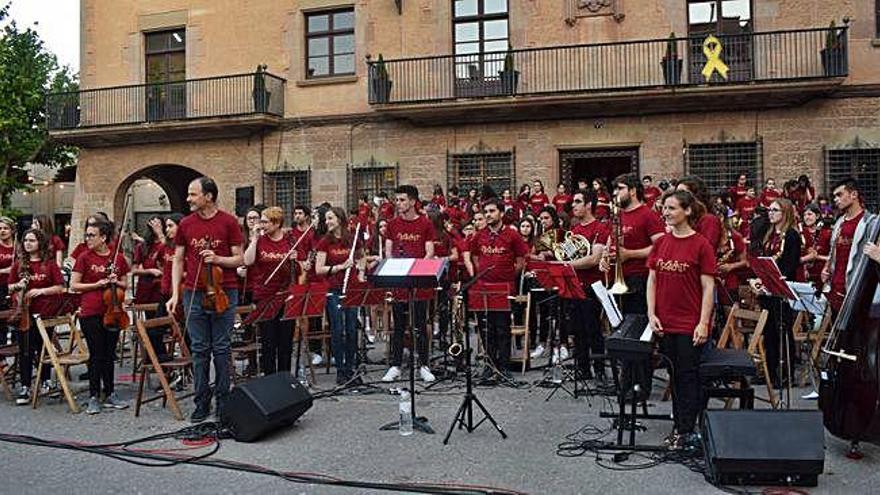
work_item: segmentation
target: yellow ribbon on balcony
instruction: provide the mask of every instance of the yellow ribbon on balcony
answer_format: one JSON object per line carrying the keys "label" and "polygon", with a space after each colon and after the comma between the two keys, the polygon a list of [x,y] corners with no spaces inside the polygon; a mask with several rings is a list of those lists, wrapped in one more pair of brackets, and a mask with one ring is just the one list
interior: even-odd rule
{"label": "yellow ribbon on balcony", "polygon": [[722,50],[722,45],[719,39],[713,35],[709,35],[702,43],[703,52],[707,59],[707,61],[701,72],[707,83],[711,78],[713,73],[717,71],[722,78],[727,79],[727,75],[729,68],[720,57]]}

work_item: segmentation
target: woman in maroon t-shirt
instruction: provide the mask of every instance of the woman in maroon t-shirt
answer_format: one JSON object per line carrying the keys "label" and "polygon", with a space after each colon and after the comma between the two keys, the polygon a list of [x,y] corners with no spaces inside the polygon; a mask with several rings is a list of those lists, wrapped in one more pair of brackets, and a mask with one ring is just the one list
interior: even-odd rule
{"label": "woman in maroon t-shirt", "polygon": [[[0,218],[0,310],[8,309],[8,302],[7,298],[8,290],[9,277],[15,251],[14,233],[16,227],[14,219],[5,216]],[[0,345],[5,345],[7,340],[6,330],[0,330]]]}
{"label": "woman in maroon t-shirt", "polygon": [[[161,275],[159,279],[159,303],[155,316],[159,317],[167,315],[166,303],[172,294],[172,274],[173,260],[176,248],[174,241],[179,223],[184,215],[177,213],[171,213],[163,219],[157,218],[151,219],[149,224],[157,239],[162,252],[161,259]],[[167,347],[163,342],[167,327],[154,327],[147,330],[149,338],[160,361],[167,360]],[[178,305],[178,314],[172,316],[183,322],[183,314],[182,305]]]}
{"label": "woman in maroon t-shirt", "polygon": [[604,220],[609,217],[611,209],[611,197],[608,191],[608,189],[603,179],[596,177],[592,182],[592,186],[597,198],[597,200],[594,217],[600,220]]}
{"label": "woman in maroon t-shirt", "polygon": [[354,379],[355,355],[357,344],[356,324],[357,320],[357,307],[342,307],[342,299],[345,286],[345,276],[355,276],[355,263],[363,256],[362,247],[356,247],[354,256],[350,256],[354,239],[352,234],[347,228],[347,219],[344,210],[338,207],[332,207],[325,215],[327,232],[318,242],[316,248],[316,273],[320,276],[325,276],[330,286],[326,306],[332,334],[331,345],[337,369],[336,385],[342,385]]}
{"label": "woman in maroon t-shirt", "polygon": [[694,427],[703,403],[700,397],[701,386],[698,373],[701,349],[708,339],[712,312],[715,269],[715,255],[708,241],[694,230],[694,218],[700,216],[703,207],[689,191],[678,190],[664,197],[663,204],[664,218],[671,231],[657,240],[648,259],[647,301],[649,322],[655,334],[662,337],[661,351],[669,360],[673,385],[673,410],[675,429],[669,440],[672,448],[682,448],[695,442]]}
{"label": "woman in maroon t-shirt", "polygon": [[[283,233],[284,214],[281,208],[274,206],[262,211],[258,228],[254,233],[244,254],[244,262],[248,269],[249,278],[253,281],[253,300],[258,306],[283,291],[294,281],[293,258],[285,258],[292,248],[291,238]],[[290,322],[281,320],[280,306],[275,315],[260,324],[261,352],[261,367],[264,375],[269,375],[279,371],[291,371],[293,330]],[[271,280],[267,279],[275,272]]]}
{"label": "woman in maroon t-shirt", "polygon": [[66,248],[64,241],[57,235],[55,233],[53,224],[50,218],[46,215],[37,215],[33,219],[31,228],[43,230],[49,240],[49,247],[52,259],[54,259],[57,265],[60,266],[63,261],[64,252]]}
{"label": "woman in maroon t-shirt", "polygon": [[[134,303],[139,304],[159,303],[161,299],[161,287],[162,267],[164,263],[165,253],[163,244],[152,225],[162,221],[157,215],[148,220],[148,229],[144,237],[144,242],[136,246],[133,257],[132,275],[137,276],[134,294]],[[154,317],[154,312],[147,312],[146,318]]]}
{"label": "woman in maroon t-shirt", "polygon": [[[129,267],[123,255],[119,252],[113,260],[115,251],[111,251],[107,244],[112,235],[112,224],[104,222],[97,222],[87,227],[85,237],[89,250],[76,259],[71,278],[71,289],[81,293],[80,304],[80,325],[85,335],[89,351],[89,361],[88,365],[90,397],[86,412],[90,414],[100,413],[102,405],[99,399],[102,389],[105,396],[103,406],[120,409],[129,406],[120,400],[114,391],[115,351],[119,336],[119,330],[105,327],[103,323],[103,315],[106,310],[102,296],[105,289],[114,284],[120,288],[125,289]],[[110,269],[115,265],[115,271]]]}
{"label": "woman in maroon t-shirt", "polygon": [[[23,304],[27,306],[30,315],[29,328],[19,328],[19,353],[18,364],[22,386],[17,393],[16,404],[25,405],[30,402],[30,387],[32,383],[33,364],[42,346],[42,340],[37,330],[34,315],[40,314],[45,318],[51,317],[58,308],[59,297],[63,290],[63,279],[59,267],[50,257],[50,245],[45,235],[40,229],[29,229],[23,236],[22,249],[23,253],[12,265],[9,277],[9,291],[15,294],[15,298],[21,298],[23,292]],[[50,367],[46,366],[41,372],[40,382],[46,384],[50,376]],[[46,329],[51,339],[52,328]]]}

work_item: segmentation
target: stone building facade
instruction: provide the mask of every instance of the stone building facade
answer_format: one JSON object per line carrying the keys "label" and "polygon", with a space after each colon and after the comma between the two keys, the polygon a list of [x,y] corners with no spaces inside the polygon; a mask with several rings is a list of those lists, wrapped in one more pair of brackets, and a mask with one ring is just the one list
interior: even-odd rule
{"label": "stone building facade", "polygon": [[[151,178],[166,190],[173,210],[183,208],[187,180],[203,173],[215,177],[220,185],[220,204],[229,209],[251,203],[351,203],[357,196],[412,182],[428,195],[434,184],[469,186],[487,181],[504,188],[541,178],[547,186],[631,170],[661,178],[700,172],[716,187],[745,171],[753,181],[807,174],[821,190],[829,179],[854,173],[880,191],[880,24],[874,2],[846,0],[290,0],[283,2],[263,0],[82,0],[82,92],[48,97],[52,136],[81,146],[73,217],[76,226],[90,210],[108,210],[120,215],[126,190],[137,178]],[[717,73],[701,74],[713,57],[728,67],[727,80]],[[513,84],[501,74],[509,64],[518,74]]]}

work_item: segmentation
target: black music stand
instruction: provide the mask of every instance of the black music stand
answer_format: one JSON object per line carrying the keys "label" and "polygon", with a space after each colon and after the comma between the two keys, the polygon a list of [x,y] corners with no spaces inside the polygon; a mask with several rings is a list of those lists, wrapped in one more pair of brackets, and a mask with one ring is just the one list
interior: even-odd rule
{"label": "black music stand", "polygon": [[[409,380],[412,422],[414,431],[419,431],[429,434],[434,434],[434,430],[429,426],[427,417],[416,417],[415,406],[415,341],[417,337],[414,321],[414,304],[416,297],[416,290],[420,288],[436,288],[448,269],[448,262],[444,260],[432,259],[392,258],[382,261],[368,277],[375,287],[392,288],[406,288],[408,295],[408,325],[411,334],[410,345],[410,375]],[[395,421],[382,426],[379,430],[399,430],[401,422]]]}
{"label": "black music stand", "polygon": [[[284,310],[282,320],[297,319],[297,326],[309,325],[309,319],[315,317],[323,317],[329,286],[326,282],[315,282],[301,285],[293,285],[288,288],[288,295],[285,300]],[[299,373],[304,329],[300,326],[297,333],[297,355],[295,365],[298,374]],[[310,368],[313,380],[314,380],[314,371]]]}
{"label": "black music stand", "polygon": [[[479,273],[469,282],[462,284],[460,291],[462,296],[465,312],[464,322],[465,332],[464,340],[466,393],[444,438],[443,444],[447,445],[454,428],[457,424],[461,430],[463,428],[469,433],[473,432],[484,422],[488,420],[501,435],[502,439],[506,439],[507,435],[474,393],[471,360],[472,349],[470,345],[470,334],[467,322],[467,313],[469,300],[469,290],[489,269]],[[474,425],[473,408],[474,403],[481,411],[485,417]],[[485,312],[489,305],[486,297],[484,295],[483,307]]]}
{"label": "black music stand", "polygon": [[787,284],[775,260],[770,257],[759,257],[750,259],[750,266],[769,294],[778,299],[779,306],[777,318],[777,324],[779,335],[779,359],[777,372],[779,380],[783,380],[783,373],[785,373],[785,385],[784,394],[787,398],[782,401],[782,407],[789,409],[791,405],[791,359],[789,333],[792,328],[786,329],[783,320],[783,312],[786,304],[792,301],[800,302],[800,297]]}
{"label": "black music stand", "polygon": [[[350,279],[345,296],[341,298],[341,306],[348,308],[367,308],[380,305],[385,302],[386,291],[372,286],[369,282],[362,282],[355,277]],[[361,330],[358,334],[359,345],[356,354],[356,359],[359,364],[359,368],[363,368],[367,365],[380,364],[369,360],[368,351],[373,346],[368,346],[368,340],[365,327],[361,325]],[[364,375],[366,373],[366,369],[361,369]]]}

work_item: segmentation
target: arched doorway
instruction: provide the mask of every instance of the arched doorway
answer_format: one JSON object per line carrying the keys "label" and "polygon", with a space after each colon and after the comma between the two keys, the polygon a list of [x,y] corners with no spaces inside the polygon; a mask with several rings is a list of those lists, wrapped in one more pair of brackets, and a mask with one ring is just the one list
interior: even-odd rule
{"label": "arched doorway", "polygon": [[128,220],[137,231],[141,231],[149,216],[171,212],[188,213],[188,207],[186,202],[187,190],[189,183],[203,174],[189,167],[173,164],[162,164],[145,168],[131,175],[120,184],[116,192],[114,203],[114,213],[113,218],[122,218],[126,197],[130,197],[132,205],[128,210]]}

